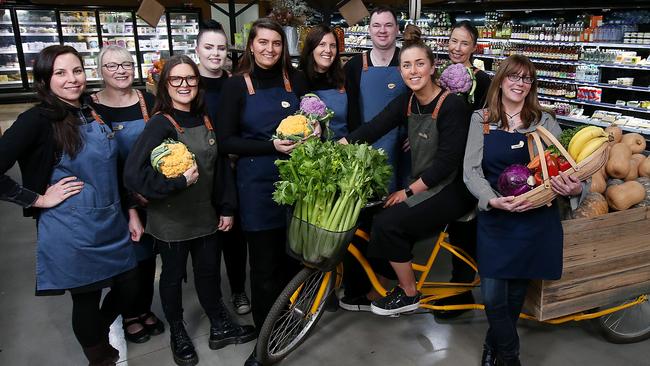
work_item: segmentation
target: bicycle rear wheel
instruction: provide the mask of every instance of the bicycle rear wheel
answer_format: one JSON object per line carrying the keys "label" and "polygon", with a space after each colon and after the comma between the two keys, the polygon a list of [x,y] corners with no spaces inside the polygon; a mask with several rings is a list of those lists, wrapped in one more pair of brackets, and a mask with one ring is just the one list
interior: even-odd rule
{"label": "bicycle rear wheel", "polygon": [[327,298],[334,292],[336,271],[324,272],[310,268],[304,268],[294,277],[284,289],[272,307],[260,331],[257,344],[257,357],[261,359],[263,364],[273,364],[279,362],[299,346],[307,337],[323,313]]}
{"label": "bicycle rear wheel", "polygon": [[[604,336],[609,342],[622,344],[625,343],[635,343],[650,338],[650,300],[639,304],[601,317],[597,319],[599,325]],[[635,298],[622,303],[612,304],[612,306],[622,305],[635,300]]]}

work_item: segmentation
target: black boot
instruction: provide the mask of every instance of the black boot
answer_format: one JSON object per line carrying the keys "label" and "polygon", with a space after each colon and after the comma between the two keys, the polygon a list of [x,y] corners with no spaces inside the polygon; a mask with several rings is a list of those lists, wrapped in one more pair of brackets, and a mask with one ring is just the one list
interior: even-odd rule
{"label": "black boot", "polygon": [[227,309],[221,300],[219,300],[217,313],[209,315],[211,325],[210,330],[209,345],[210,349],[215,350],[220,349],[230,344],[239,344],[248,342],[255,339],[257,336],[255,328],[249,325],[240,325],[232,319]]}
{"label": "black boot", "polygon": [[85,355],[89,362],[89,366],[115,366],[117,361],[119,360],[119,352],[114,348],[106,341],[102,341],[100,344],[90,347],[83,347],[84,356]]}
{"label": "black boot", "polygon": [[496,366],[497,364],[497,360],[496,353],[491,349],[485,346],[484,345],[481,361],[481,366]]}
{"label": "black boot", "polygon": [[259,361],[256,358],[256,350],[254,349],[253,351],[246,361],[245,360],[244,366],[263,366],[263,364]]}
{"label": "black boot", "polygon": [[177,365],[182,366],[195,366],[198,362],[198,356],[190,339],[186,331],[182,320],[176,321],[170,324],[170,342],[174,360]]}
{"label": "black boot", "polygon": [[516,356],[513,358],[506,358],[501,355],[498,355],[497,358],[496,366],[521,366],[521,363],[518,356]]}

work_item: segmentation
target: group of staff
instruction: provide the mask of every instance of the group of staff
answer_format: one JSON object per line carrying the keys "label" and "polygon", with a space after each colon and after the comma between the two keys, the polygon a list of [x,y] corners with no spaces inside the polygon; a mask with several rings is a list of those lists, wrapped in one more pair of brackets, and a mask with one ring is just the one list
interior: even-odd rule
{"label": "group of staff", "polygon": [[[384,280],[397,279],[398,285],[384,298],[373,292],[354,266],[346,267],[345,296],[339,301],[342,309],[390,315],[417,309],[420,299],[411,265],[413,244],[451,223],[451,241],[478,258],[482,295],[489,323],[481,365],[520,365],[516,324],[529,279],[556,279],[561,275],[562,231],[556,205],[536,209],[499,194],[495,189],[498,176],[508,165],[528,162],[526,133],[542,125],[557,135],[560,129],[553,115],[541,108],[537,99],[535,67],[526,57],[512,56],[502,63],[493,80],[470,64],[478,34],[468,21],[453,25],[449,46],[449,58],[472,69],[478,82],[473,106],[464,96],[453,94],[436,84],[435,58],[416,27],[406,28],[403,48],[396,48],[398,22],[392,9],[379,6],[370,15],[370,32],[373,48],[342,65],[337,37],[328,26],[315,26],[307,36],[298,71],[292,66],[285,34],[278,23],[265,18],[254,21],[236,74],[230,75],[223,67],[227,59],[227,37],[217,23],[201,29],[197,43],[198,67],[187,55],[168,58],[161,72],[155,97],[132,87],[135,65],[128,50],[110,45],[98,57],[105,88],[88,99],[84,93],[86,85],[82,56],[70,46],[49,46],[41,52],[34,66],[34,84],[41,103],[21,115],[0,141],[0,198],[24,206],[25,215],[37,218],[38,234],[36,281],[37,295],[71,293],[73,331],[91,365],[115,365],[120,353],[108,343],[108,327],[121,313],[126,339],[137,344],[165,331],[163,323],[151,312],[156,252],[162,260],[159,289],[164,314],[169,326],[172,355],[177,365],[195,365],[199,358],[184,325],[182,295],[187,257],[191,255],[195,286],[199,301],[210,322],[209,348],[214,349],[255,339],[255,327],[237,324],[222,301],[220,271],[221,251],[225,257],[235,310],[241,315],[251,309],[244,291],[246,251],[249,259],[253,323],[259,329],[283,287],[301,266],[285,253],[287,211],[270,197],[279,178],[275,160],[287,158],[297,143],[272,137],[280,120],[298,111],[300,97],[309,92],[317,93],[335,113],[328,135],[342,143],[367,142],[384,149],[395,172],[384,208],[372,221],[370,244],[362,248]],[[167,178],[150,165],[150,151],[167,139],[182,141],[195,156],[196,164],[176,178]],[[552,189],[576,203],[586,190],[581,183],[563,174],[553,178]],[[461,263],[453,261],[452,282],[472,282],[475,274]],[[437,304],[469,303],[474,301],[470,291]],[[22,185],[5,174],[17,162],[21,168]],[[248,366],[260,365],[254,351],[244,363]],[[452,318],[461,312],[435,312],[436,317]],[[476,219],[460,220],[478,206]],[[100,304],[103,288],[111,289]]]}

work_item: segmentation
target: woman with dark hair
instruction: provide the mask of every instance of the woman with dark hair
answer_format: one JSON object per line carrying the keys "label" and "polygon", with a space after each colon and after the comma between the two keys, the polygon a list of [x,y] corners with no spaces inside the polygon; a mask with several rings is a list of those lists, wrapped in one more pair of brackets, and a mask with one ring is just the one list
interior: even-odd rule
{"label": "woman with dark hair", "polygon": [[[215,235],[218,230],[227,231],[231,229],[236,204],[232,174],[229,166],[218,154],[213,126],[205,110],[198,67],[189,57],[181,55],[172,57],[165,63],[158,84],[154,114],[131,151],[126,163],[124,177],[127,188],[142,195],[149,201],[147,211],[148,215],[145,232],[153,236],[162,261],[162,270],[159,283],[161,300],[165,316],[170,326],[171,347],[174,360],[178,365],[195,365],[198,361],[198,356],[184,326],[182,302],[182,281],[186,276],[187,257],[191,253],[195,285],[199,301],[210,321],[209,345],[211,349],[219,349],[227,345],[248,342],[256,337],[253,327],[236,325],[222,301],[218,289],[220,247]],[[196,164],[177,178],[167,178],[152,168],[150,161],[150,152],[167,138],[183,142],[195,156]]]}
{"label": "woman with dark hair", "polygon": [[[205,102],[209,117],[216,124],[217,119],[218,103],[224,83],[231,75],[224,68],[227,57],[228,44],[226,35],[220,23],[210,20],[204,24],[198,34],[196,52],[199,59],[199,70],[205,91]],[[249,300],[245,291],[247,248],[239,219],[234,221],[232,229],[226,232],[222,231],[217,234],[222,249],[231,291],[231,300],[236,312],[241,315],[248,313],[251,309]],[[234,157],[230,165],[234,165]]]}
{"label": "woman with dark hair", "polygon": [[367,293],[362,299],[374,314],[391,315],[418,309],[420,296],[411,265],[412,255],[411,251],[415,242],[432,236],[446,224],[459,218],[471,209],[474,200],[463,183],[461,171],[470,114],[469,107],[462,97],[452,94],[435,84],[431,76],[435,73],[434,56],[430,48],[422,42],[419,28],[409,25],[404,32],[404,44],[399,56],[400,74],[410,91],[396,98],[367,124],[363,125],[340,142],[373,142],[398,126],[407,126],[411,149],[412,173],[406,188],[391,193],[384,204],[384,210],[374,216],[367,256],[389,262],[395,274],[389,273],[383,268],[377,268],[382,276],[389,277],[396,275],[399,283],[387,296],[382,298],[375,292]]}
{"label": "woman with dark hair", "polygon": [[300,60],[300,69],[305,73],[309,86],[309,90],[319,96],[334,113],[334,116],[329,123],[330,132],[326,130],[325,137],[337,140],[347,135],[350,130],[347,123],[348,103],[344,82],[344,74],[338,50],[339,45],[338,39],[329,26],[319,24],[311,29],[305,40]]}
{"label": "woman with dark hair", "polygon": [[[127,49],[114,45],[103,47],[98,57],[99,72],[104,83],[104,89],[92,95],[93,106],[105,121],[110,122],[113,127],[114,137],[118,145],[120,166],[122,167],[132,146],[144,128],[154,103],[154,96],[147,92],[142,92],[133,88],[133,84],[136,65],[131,54]],[[164,330],[164,324],[150,311],[154,292],[154,284],[156,265],[156,256],[153,249],[153,238],[149,235],[144,233],[137,242],[132,238],[138,264],[138,273],[139,289],[134,306],[134,311],[139,316],[131,318],[123,313],[123,326],[126,340],[135,343],[142,343],[148,341],[151,336],[161,334]],[[144,230],[142,224],[146,219],[146,201],[138,197],[132,195],[130,201],[130,208],[129,215],[133,215],[130,221],[141,234]]]}
{"label": "woman with dark hair", "polygon": [[[472,55],[476,50],[478,35],[477,29],[468,21],[460,21],[453,25],[449,40],[448,51],[450,60],[455,64],[461,64],[472,69],[476,79],[476,87],[474,91],[474,101],[471,110],[483,109],[487,92],[491,81],[488,74],[472,65]],[[471,215],[461,220],[449,223],[449,236],[450,242],[464,250],[470,257],[475,258],[476,254],[476,220],[475,215]],[[474,270],[456,256],[451,256],[452,272],[450,282],[455,283],[472,283],[476,275]],[[475,302],[471,290],[458,295],[447,297],[437,301],[435,305],[446,305],[471,304]],[[439,319],[449,319],[457,317],[470,310],[433,310],[434,315]]]}
{"label": "woman with dark hair", "polygon": [[[306,83],[303,75],[292,67],[284,33],[279,23],[263,17],[253,23],[239,68],[238,74],[228,79],[223,87],[228,93],[222,95],[217,118],[220,151],[225,154],[234,154],[239,156],[237,163],[237,186],[240,202],[240,215],[249,251],[252,310],[255,326],[261,327],[271,307],[283,288],[298,269],[298,264],[285,253],[286,229],[286,209],[273,201],[274,182],[279,181],[279,173],[274,161],[280,158],[286,158],[297,144],[291,140],[271,139],[281,120],[297,111],[299,107],[299,98],[305,93]],[[246,362],[247,366],[258,364],[254,352]]]}
{"label": "woman with dark hair", "polygon": [[[91,365],[114,365],[120,354],[108,342],[109,327],[119,313],[134,317],[132,304],[138,290],[135,276],[136,258],[129,237],[129,227],[122,211],[119,192],[118,167],[118,147],[113,137],[110,126],[106,126],[82,96],[86,86],[86,79],[81,57],[73,47],[56,45],[45,48],[39,54],[34,67],[34,85],[41,103],[22,114],[0,140],[0,199],[24,206],[24,215],[37,218],[37,244],[36,295],[59,295],[69,290],[72,298],[72,325],[75,335]],[[5,174],[17,161],[22,172],[23,186]],[[111,287],[101,306],[102,288]],[[138,240],[141,232],[132,231],[133,240]]]}
{"label": "woman with dark hair", "polygon": [[[526,164],[530,161],[525,134],[541,126],[558,136],[561,130],[553,115],[542,109],[537,99],[535,66],[525,56],[512,55],[500,65],[487,94],[487,108],[474,112],[471,121],[464,162],[464,179],[470,191],[479,201],[477,244],[479,274],[481,278],[481,291],[489,324],[485,341],[481,365],[519,365],[519,339],[516,326],[530,279],[556,280],[560,278],[562,272],[563,234],[557,204],[533,209],[527,201],[514,202],[514,196],[502,197],[496,189],[498,177],[511,164]],[[572,206],[577,206],[578,196],[588,192],[577,179],[561,173],[551,180],[552,189],[561,196],[574,197]]]}

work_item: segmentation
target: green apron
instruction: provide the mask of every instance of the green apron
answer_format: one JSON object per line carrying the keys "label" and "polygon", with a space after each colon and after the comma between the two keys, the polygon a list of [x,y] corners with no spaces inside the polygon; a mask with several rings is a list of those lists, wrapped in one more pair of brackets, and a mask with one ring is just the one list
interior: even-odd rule
{"label": "green apron", "polygon": [[209,235],[217,231],[218,223],[218,216],[212,201],[214,179],[217,154],[217,148],[215,134],[208,118],[204,116],[204,125],[191,128],[183,128],[169,115],[164,115],[177,130],[178,140],[186,145],[189,151],[193,153],[198,167],[199,178],[196,183],[163,199],[150,201],[147,208],[148,218],[145,231],[161,241],[168,242],[185,241]]}
{"label": "green apron", "polygon": [[[412,173],[409,179],[410,184],[418,180],[423,173],[431,166],[435,158],[437,152],[439,139],[439,134],[436,122],[439,111],[444,101],[449,94],[447,90],[440,97],[432,114],[415,114],[411,113],[411,103],[415,94],[411,95],[408,106],[408,136],[411,148]],[[434,196],[454,180],[458,172],[457,168],[453,173],[436,185],[425,191],[407,198],[405,202],[410,208]]]}

